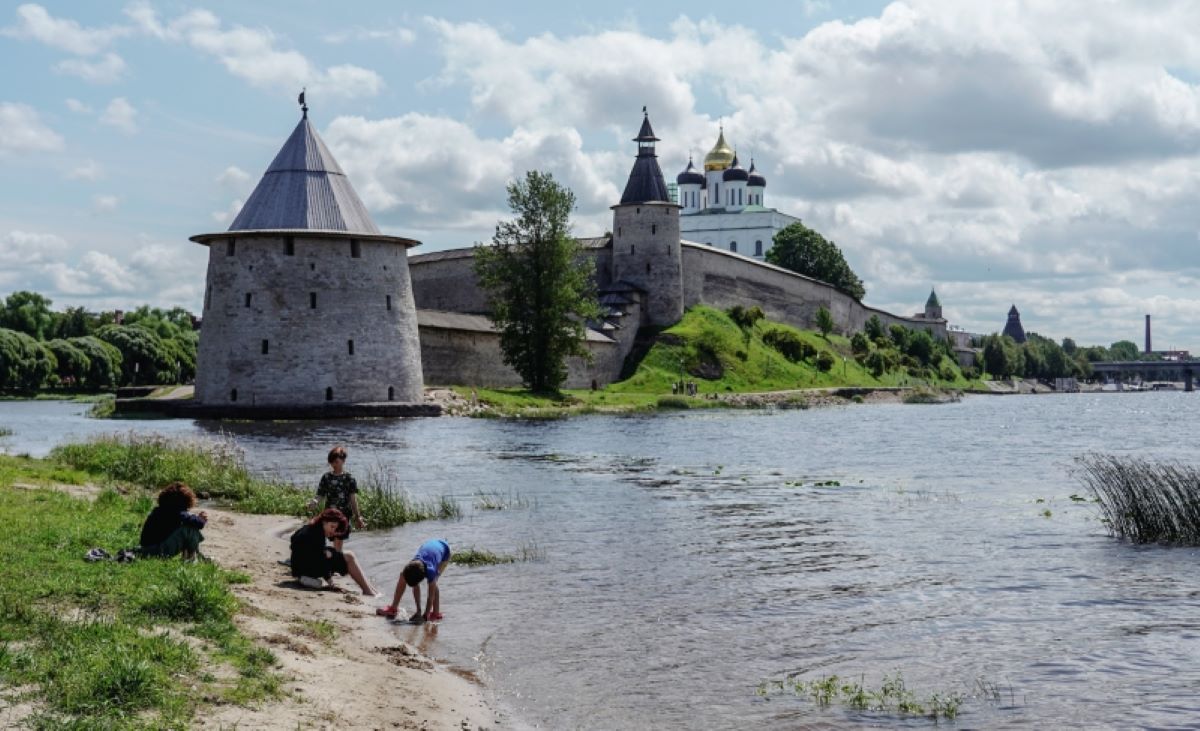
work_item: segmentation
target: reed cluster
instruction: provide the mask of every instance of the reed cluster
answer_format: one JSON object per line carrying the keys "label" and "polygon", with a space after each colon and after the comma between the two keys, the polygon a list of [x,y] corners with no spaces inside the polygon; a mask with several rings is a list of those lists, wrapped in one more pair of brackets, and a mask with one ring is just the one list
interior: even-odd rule
{"label": "reed cluster", "polygon": [[1174,462],[1154,462],[1139,458],[1101,454],[1089,454],[1077,458],[1081,480],[1097,500],[1103,521],[1114,536],[1139,544],[1154,543],[1170,545],[1200,545],[1200,469]]}

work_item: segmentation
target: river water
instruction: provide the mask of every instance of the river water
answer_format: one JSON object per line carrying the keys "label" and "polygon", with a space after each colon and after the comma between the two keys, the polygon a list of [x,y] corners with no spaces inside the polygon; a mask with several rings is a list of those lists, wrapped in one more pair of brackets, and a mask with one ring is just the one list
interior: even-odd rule
{"label": "river water", "polygon": [[[553,729],[928,727],[926,719],[816,705],[790,694],[757,695],[761,681],[798,674],[810,680],[837,673],[878,689],[885,674],[898,674],[918,697],[956,692],[964,696],[955,728],[1200,727],[1200,550],[1134,546],[1109,538],[1092,505],[1070,499],[1085,492],[1073,473],[1075,456],[1094,450],[1184,461],[1195,458],[1191,436],[1200,432],[1200,394],[1164,392],[968,398],[949,406],[869,405],[795,411],[722,411],[623,417],[591,416],[551,422],[442,419],[272,423],[89,420],[83,406],[50,402],[0,402],[0,426],[15,431],[0,441],[5,451],[43,454],[56,443],[97,433],[129,430],[212,437],[223,429],[246,450],[250,466],[316,486],[329,445],[347,444],[351,472],[390,468],[414,496],[452,496],[464,507],[463,518],[356,535],[350,541],[378,585],[390,587],[403,563],[426,537],[501,553],[533,552],[534,560],[480,568],[450,567],[442,581],[443,622],[435,626],[395,625],[396,635],[487,685],[512,722]],[[503,498],[510,510],[473,508],[480,492]]]}

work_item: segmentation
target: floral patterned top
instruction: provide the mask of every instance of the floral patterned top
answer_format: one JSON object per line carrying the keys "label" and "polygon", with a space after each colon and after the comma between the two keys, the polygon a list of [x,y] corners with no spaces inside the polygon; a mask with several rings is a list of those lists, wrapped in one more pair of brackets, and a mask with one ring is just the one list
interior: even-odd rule
{"label": "floral patterned top", "polygon": [[353,476],[347,472],[336,474],[332,472],[327,472],[321,478],[317,492],[318,498],[324,498],[326,508],[335,508],[341,511],[350,521],[354,516],[351,504],[351,495],[358,492],[357,484]]}

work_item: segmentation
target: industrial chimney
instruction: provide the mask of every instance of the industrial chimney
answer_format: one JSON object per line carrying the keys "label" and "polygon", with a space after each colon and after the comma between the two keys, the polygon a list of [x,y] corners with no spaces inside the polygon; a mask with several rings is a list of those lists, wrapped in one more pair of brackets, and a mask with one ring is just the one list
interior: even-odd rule
{"label": "industrial chimney", "polygon": [[1151,318],[1150,314],[1145,314],[1145,353],[1149,355],[1152,351],[1151,342]]}

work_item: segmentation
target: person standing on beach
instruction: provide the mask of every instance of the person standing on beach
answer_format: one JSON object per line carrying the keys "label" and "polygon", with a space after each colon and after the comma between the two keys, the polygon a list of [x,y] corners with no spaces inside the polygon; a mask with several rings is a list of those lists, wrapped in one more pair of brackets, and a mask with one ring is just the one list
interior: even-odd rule
{"label": "person standing on beach", "polygon": [[292,573],[304,587],[315,589],[333,587],[332,574],[345,575],[349,574],[359,587],[364,595],[374,596],[378,594],[363,573],[353,552],[343,552],[327,545],[326,540],[332,538],[348,529],[347,519],[338,509],[326,509],[304,526],[293,533],[290,539],[291,556],[290,563]]}
{"label": "person standing on beach", "polygon": [[[442,620],[440,609],[440,592],[438,580],[447,567],[452,552],[448,544],[444,539],[432,539],[422,544],[414,557],[404,568],[397,582],[392,603],[375,611],[378,615],[390,618],[396,617],[406,588],[412,587],[416,613],[409,619],[414,622]],[[423,613],[422,614],[420,584],[424,579],[428,584],[428,595]]]}
{"label": "person standing on beach", "polygon": [[[357,498],[358,489],[356,481],[352,475],[344,470],[347,454],[346,450],[341,445],[333,447],[328,454],[327,460],[331,469],[323,475],[318,486],[317,496],[308,503],[309,511],[318,509],[322,497],[325,501],[325,509],[337,509],[346,517],[352,519],[355,528],[364,529],[366,524],[361,514]],[[344,533],[333,537],[333,548],[341,552],[345,539],[350,535],[350,525],[347,521]]]}

